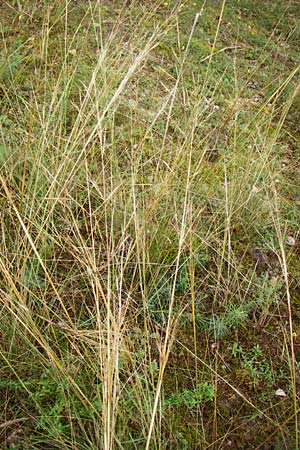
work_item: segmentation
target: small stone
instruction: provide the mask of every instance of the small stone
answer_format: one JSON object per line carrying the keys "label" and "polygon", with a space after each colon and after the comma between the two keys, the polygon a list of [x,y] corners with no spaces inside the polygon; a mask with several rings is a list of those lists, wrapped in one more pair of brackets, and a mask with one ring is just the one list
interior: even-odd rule
{"label": "small stone", "polygon": [[294,246],[296,243],[296,241],[294,237],[292,236],[287,236],[286,239],[286,244],[290,246]]}
{"label": "small stone", "polygon": [[93,276],[93,271],[88,265],[87,267],[87,273],[89,276]]}
{"label": "small stone", "polygon": [[286,393],[281,389],[280,388],[276,390],[275,395],[281,397],[286,397]]}

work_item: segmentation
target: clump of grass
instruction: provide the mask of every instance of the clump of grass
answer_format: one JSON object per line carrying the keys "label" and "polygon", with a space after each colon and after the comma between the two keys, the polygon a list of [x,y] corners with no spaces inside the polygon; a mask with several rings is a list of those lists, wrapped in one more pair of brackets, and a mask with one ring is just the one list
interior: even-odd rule
{"label": "clump of grass", "polygon": [[[222,408],[222,390],[224,386],[237,396],[238,407],[258,411],[274,432],[283,432],[286,410],[292,419],[297,443],[297,395],[292,298],[280,193],[276,179],[282,175],[277,141],[299,89],[296,67],[260,103],[250,102],[241,88],[245,74],[236,61],[237,46],[225,44],[227,29],[221,34],[225,4],[194,12],[186,2],[167,5],[156,4],[151,10],[135,2],[120,9],[90,1],[81,17],[68,2],[62,7],[60,2],[27,12],[27,3],[14,10],[19,22],[26,21],[30,38],[8,40],[2,29],[0,96],[1,235],[0,280],[2,312],[0,354],[1,361],[0,384],[3,417],[0,427],[0,442],[8,448],[160,448],[169,446],[177,433],[184,449],[225,440],[234,418],[218,427],[218,408]],[[275,405],[267,411],[235,386],[235,380],[226,381],[216,348],[237,333],[273,322],[280,328],[293,400],[280,416]],[[267,272],[259,273],[248,252],[253,244],[269,249],[278,260]],[[258,357],[245,353],[245,366],[257,381],[266,365],[260,366]],[[215,25],[201,21],[204,10],[208,18],[218,16]],[[186,429],[175,427],[184,416],[189,424]],[[29,25],[35,20],[42,20],[39,30]],[[198,432],[188,435],[196,420]],[[202,420],[209,408],[211,420]],[[280,316],[288,317],[288,329]]]}

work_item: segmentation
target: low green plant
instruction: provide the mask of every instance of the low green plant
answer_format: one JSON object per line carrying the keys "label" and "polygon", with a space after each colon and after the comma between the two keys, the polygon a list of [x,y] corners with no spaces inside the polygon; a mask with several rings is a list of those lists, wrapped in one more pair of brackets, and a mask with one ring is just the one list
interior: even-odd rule
{"label": "low green plant", "polygon": [[187,273],[185,266],[180,269],[176,282],[176,286],[177,292],[182,293],[186,292],[189,288],[189,282],[188,277],[186,271]]}
{"label": "low green plant", "polygon": [[152,289],[149,296],[148,304],[148,308],[150,316],[156,321],[161,324],[165,324],[167,320],[169,308],[169,304],[171,295],[171,289],[172,289],[170,281],[167,277],[163,277]]}
{"label": "low green plant", "polygon": [[209,328],[211,333],[218,339],[222,339],[227,335],[234,329],[245,326],[248,318],[249,314],[256,304],[252,301],[241,305],[230,305],[226,306],[224,314],[215,316],[209,320]]}
{"label": "low green plant", "polygon": [[271,387],[274,383],[274,376],[273,372],[269,363],[264,356],[263,351],[259,344],[254,345],[250,351],[246,351],[236,342],[234,342],[231,347],[231,353],[234,358],[238,358],[242,361],[242,366],[246,369],[250,377],[251,377],[253,386],[256,387],[261,383],[265,383],[266,387]]}
{"label": "low green plant", "polygon": [[267,314],[271,306],[279,300],[281,291],[284,284],[284,282],[281,278],[277,279],[271,278],[262,274],[261,276],[253,275],[249,295],[250,299],[240,303],[226,305],[222,314],[216,314],[212,317],[207,317],[206,320],[207,325],[211,333],[218,339],[224,338],[234,330],[238,328],[242,328],[247,326],[247,322],[251,314],[255,311],[263,317]]}
{"label": "low green plant", "polygon": [[213,402],[215,393],[214,391],[214,387],[211,383],[207,382],[202,382],[197,384],[195,390],[189,389],[183,389],[181,393],[172,394],[165,398],[164,406],[171,406],[177,408],[184,405],[189,408],[193,408],[197,407],[202,403],[209,402]]}

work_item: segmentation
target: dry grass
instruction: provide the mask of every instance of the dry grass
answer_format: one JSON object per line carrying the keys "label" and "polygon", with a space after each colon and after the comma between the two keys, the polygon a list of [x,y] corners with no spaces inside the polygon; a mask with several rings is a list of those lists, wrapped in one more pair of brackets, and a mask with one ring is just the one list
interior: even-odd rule
{"label": "dry grass", "polygon": [[[59,10],[44,6],[38,44],[35,37],[23,40],[15,49],[8,45],[3,31],[4,44],[1,95],[4,111],[1,122],[1,280],[1,382],[3,414],[0,431],[4,448],[134,449],[195,448],[224,448],[244,423],[233,424],[246,414],[256,414],[261,427],[298,447],[298,398],[293,299],[286,236],[291,232],[281,210],[281,196],[276,179],[282,176],[278,146],[286,119],[299,91],[298,66],[259,105],[243,102],[236,59],[233,55],[234,76],[229,98],[219,95],[227,70],[219,78],[214,71],[216,50],[227,6],[222,2],[209,56],[202,59],[203,79],[191,65],[193,38],[206,7],[194,16],[183,46],[180,26],[186,5],[179,4],[158,20],[165,8],[159,4],[150,11],[133,2],[130,9],[112,10],[112,20],[106,16],[106,3],[89,2],[84,15],[73,24],[71,2]],[[268,403],[261,402],[250,387],[249,375],[232,363],[228,348],[238,339],[244,346],[243,333],[253,339],[262,324],[268,334],[280,333],[273,367],[273,386],[264,389],[266,374],[258,374],[259,392],[268,394]],[[265,268],[250,258],[250,247],[254,244],[263,249]],[[277,389],[277,380],[290,390],[280,404],[271,393]],[[209,400],[209,392],[189,398],[198,385],[213,389],[213,401]],[[178,41],[166,57],[160,53],[171,35]],[[18,5],[28,28],[37,10],[26,17],[26,5]],[[257,341],[266,349],[270,341],[262,333]],[[236,408],[236,415],[223,416],[227,408]],[[271,293],[258,302],[259,290]],[[288,369],[278,376],[280,364]],[[54,38],[59,31],[63,41]],[[283,93],[288,96],[281,107]]]}

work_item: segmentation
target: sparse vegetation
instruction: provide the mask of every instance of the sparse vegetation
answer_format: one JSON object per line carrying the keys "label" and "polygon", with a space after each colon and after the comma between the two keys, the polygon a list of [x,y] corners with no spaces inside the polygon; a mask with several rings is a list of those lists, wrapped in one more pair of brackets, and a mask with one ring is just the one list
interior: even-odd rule
{"label": "sparse vegetation", "polygon": [[0,449],[124,449],[274,449],[299,449],[299,304],[300,292],[299,89],[300,6],[297,0],[266,1],[263,7],[257,0],[143,2],[108,0],[47,1],[19,0],[0,3],[0,185],[1,244],[0,265],[1,318],[0,331]]}

